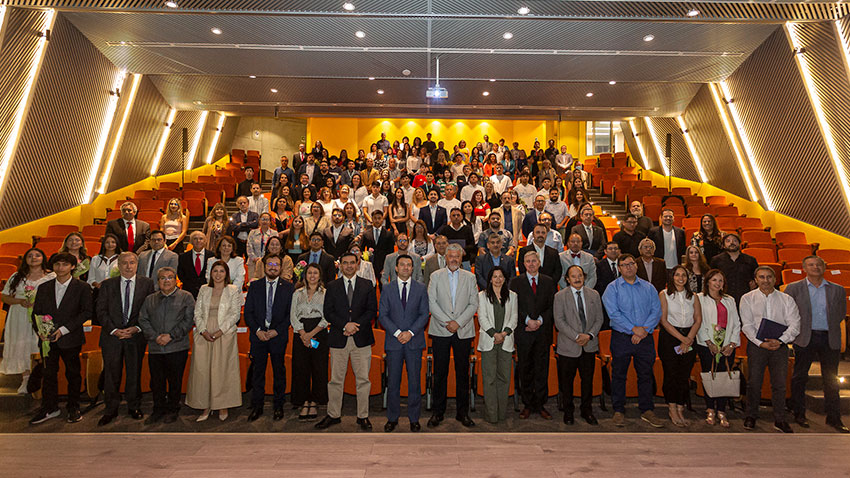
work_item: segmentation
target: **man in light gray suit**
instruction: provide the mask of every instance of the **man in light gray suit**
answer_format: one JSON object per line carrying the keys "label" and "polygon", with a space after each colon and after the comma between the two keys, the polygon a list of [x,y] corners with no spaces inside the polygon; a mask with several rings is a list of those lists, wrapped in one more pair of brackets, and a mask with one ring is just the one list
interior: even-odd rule
{"label": "man in light gray suit", "polygon": [[[596,261],[593,255],[581,249],[582,243],[582,239],[579,234],[573,233],[568,237],[567,250],[559,254],[562,271],[566,271],[572,265],[578,265],[585,272],[585,279],[584,284],[590,288],[594,288],[597,280],[596,273]],[[557,278],[560,290],[567,287],[566,273],[563,277]]]}
{"label": "man in light gray suit", "polygon": [[573,385],[576,372],[578,370],[581,382],[581,391],[580,414],[588,424],[595,425],[599,423],[592,413],[592,388],[596,354],[599,348],[597,335],[603,323],[603,308],[600,296],[594,289],[586,286],[584,270],[579,266],[573,265],[567,269],[566,275],[569,285],[556,293],[554,300],[554,322],[558,332],[556,349],[559,387],[564,407],[564,423],[570,425],[574,423]]}
{"label": "man in light gray suit", "polygon": [[436,271],[445,267],[446,262],[445,257],[446,251],[448,244],[448,239],[442,235],[438,235],[433,239],[435,251],[425,262],[424,271],[424,282],[427,288],[430,283],[430,276]]}
{"label": "man in light gray suit", "polygon": [[435,272],[431,276],[428,293],[431,318],[428,332],[432,339],[435,372],[433,382],[434,400],[432,406],[433,414],[427,424],[429,428],[437,427],[444,419],[447,397],[447,383],[450,358],[453,353],[456,379],[456,419],[466,427],[473,427],[474,423],[468,415],[469,399],[469,356],[475,333],[474,316],[478,308],[478,292],[474,274],[461,268],[464,249],[458,244],[450,244],[446,251],[446,267]]}
{"label": "man in light gray suit", "polygon": [[396,267],[396,262],[399,255],[407,254],[413,259],[414,263],[412,278],[417,281],[424,283],[421,257],[412,250],[409,249],[409,240],[406,233],[400,232],[397,237],[396,243],[397,247],[397,251],[385,256],[383,271],[381,277],[381,281],[382,287],[397,279]]}
{"label": "man in light gray suit", "polygon": [[178,266],[178,255],[165,247],[166,241],[164,233],[158,229],[150,233],[150,249],[144,251],[139,255],[138,266],[138,272],[145,277],[152,279],[154,282],[154,290],[158,292],[159,288],[157,277],[158,270],[164,267],[169,267],[176,270]]}

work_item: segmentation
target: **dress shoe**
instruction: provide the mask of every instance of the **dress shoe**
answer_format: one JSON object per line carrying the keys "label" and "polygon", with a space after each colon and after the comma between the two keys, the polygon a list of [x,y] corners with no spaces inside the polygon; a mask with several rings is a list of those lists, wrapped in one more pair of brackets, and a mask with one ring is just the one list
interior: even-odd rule
{"label": "dress shoe", "polygon": [[553,417],[552,416],[545,408],[543,408],[540,410],[540,414],[543,419],[548,420],[552,420]]}
{"label": "dress shoe", "polygon": [[97,425],[100,426],[104,426],[112,422],[117,416],[117,414],[113,413],[107,413],[109,414],[104,414],[99,420]]}
{"label": "dress shoe", "polygon": [[574,425],[575,421],[573,416],[572,415],[564,414],[563,419],[563,423],[567,425]]}
{"label": "dress shoe", "polygon": [[755,428],[755,424],[756,422],[755,418],[750,417],[746,417],[744,421],[744,425],[743,425],[746,430],[752,430]]}
{"label": "dress shoe", "polygon": [[71,408],[67,410],[68,417],[67,415],[67,422],[70,423],[74,423],[78,422],[82,420],[82,415],[79,409],[75,408]]}
{"label": "dress shoe", "polygon": [[809,428],[810,426],[809,422],[804,414],[799,414],[801,415],[795,415],[794,419],[795,423],[804,428]]}
{"label": "dress shoe", "polygon": [[135,420],[140,420],[144,418],[144,415],[142,411],[138,409],[133,409],[135,410],[129,410],[128,414],[131,419]]}
{"label": "dress shoe", "polygon": [[59,409],[57,409],[51,412],[48,412],[42,409],[40,409],[33,418],[29,421],[30,425],[33,425],[42,423],[53,418],[59,417],[61,413]]}
{"label": "dress shoe", "polygon": [[410,425],[410,431],[413,432],[419,432],[421,429],[421,427],[418,421],[414,422],[411,422]]}
{"label": "dress shoe", "polygon": [[520,412],[519,417],[521,419],[527,419],[529,418],[531,414],[531,410],[529,408],[525,408]]}
{"label": "dress shoe", "polygon": [[394,431],[398,424],[398,422],[396,421],[388,421],[385,425],[384,427],[384,431],[388,433]]}
{"label": "dress shoe", "polygon": [[315,429],[326,429],[333,425],[341,423],[341,418],[333,418],[328,415],[315,425]]}
{"label": "dress shoe", "polygon": [[625,425],[625,418],[624,413],[620,412],[615,412],[612,419],[614,426],[619,427],[624,427]]}
{"label": "dress shoe", "polygon": [[252,422],[257,420],[263,413],[263,411],[262,407],[257,407],[253,409],[252,410],[248,417],[248,422]]}
{"label": "dress shoe", "polygon": [[432,415],[430,419],[428,420],[427,425],[428,428],[434,428],[436,427],[443,421],[444,417],[443,415]]}
{"label": "dress shoe", "polygon": [[475,426],[475,424],[473,420],[467,415],[461,417],[457,417],[456,420],[460,422],[463,426],[469,428]]}
{"label": "dress shoe", "polygon": [[778,431],[780,431],[784,433],[793,433],[793,429],[791,428],[787,422],[781,421],[783,422],[775,422],[774,425],[774,429]]}
{"label": "dress shoe", "polygon": [[146,425],[151,425],[155,424],[159,422],[163,419],[164,415],[164,413],[159,411],[154,411],[148,418],[144,423]]}
{"label": "dress shoe", "polygon": [[178,418],[178,412],[173,412],[165,415],[163,419],[163,423],[168,424],[174,423],[177,422]]}
{"label": "dress shoe", "polygon": [[832,422],[827,422],[827,425],[830,426],[840,433],[850,433],[850,429],[843,424],[840,420]]}
{"label": "dress shoe", "polygon": [[280,407],[276,407],[273,412],[273,420],[275,421],[279,421],[283,419],[284,417],[284,411],[282,406]]}
{"label": "dress shoe", "polygon": [[372,429],[372,425],[368,417],[366,418],[359,418],[357,419],[357,423],[360,427],[361,431],[371,431]]}
{"label": "dress shoe", "polygon": [[592,425],[598,425],[598,421],[594,415],[590,414],[582,414],[582,418],[585,420],[587,424]]}

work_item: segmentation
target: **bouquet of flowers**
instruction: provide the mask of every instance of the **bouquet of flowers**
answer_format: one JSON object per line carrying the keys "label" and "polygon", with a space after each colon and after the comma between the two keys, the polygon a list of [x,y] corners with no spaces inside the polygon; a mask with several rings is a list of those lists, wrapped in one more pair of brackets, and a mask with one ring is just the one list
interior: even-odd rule
{"label": "bouquet of flowers", "polygon": [[300,280],[303,273],[307,265],[306,261],[303,260],[298,262],[298,264],[294,266],[293,271],[294,275]]}
{"label": "bouquet of flowers", "polygon": [[35,323],[41,343],[42,355],[43,358],[48,355],[50,348],[50,341],[45,339],[48,337],[54,332],[55,328],[51,315],[34,315]]}
{"label": "bouquet of flowers", "polygon": [[[712,341],[720,350],[722,347],[725,339],[726,329],[719,326],[720,325],[715,325],[713,331]],[[719,351],[715,356],[715,360],[718,364],[723,354]]]}
{"label": "bouquet of flowers", "polygon": [[362,252],[361,256],[364,261],[369,261],[374,252],[374,248],[368,248]]}
{"label": "bouquet of flowers", "polygon": [[[26,285],[24,289],[24,297],[30,304],[33,303],[36,295],[37,289],[36,287],[28,285]],[[33,307],[29,307],[30,312],[31,311]]]}
{"label": "bouquet of flowers", "polygon": [[86,258],[78,264],[72,274],[73,278],[78,278],[88,272],[90,268],[90,259]]}
{"label": "bouquet of flowers", "polygon": [[114,267],[110,269],[109,274],[109,278],[112,278],[120,276],[120,270],[116,267]]}

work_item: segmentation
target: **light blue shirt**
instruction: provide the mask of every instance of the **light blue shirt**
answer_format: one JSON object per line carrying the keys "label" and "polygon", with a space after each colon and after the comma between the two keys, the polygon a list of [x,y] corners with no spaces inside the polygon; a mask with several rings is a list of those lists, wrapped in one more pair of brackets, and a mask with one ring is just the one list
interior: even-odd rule
{"label": "light blue shirt", "polygon": [[452,271],[451,269],[447,269],[452,303],[453,309],[455,305],[456,293],[459,275],[459,269]]}
{"label": "light blue shirt", "polygon": [[322,253],[318,252],[312,252],[311,250],[310,257],[310,262],[311,264],[315,263],[319,263],[320,255]]}
{"label": "light blue shirt", "polygon": [[824,279],[819,287],[814,286],[807,278],[806,281],[810,300],[812,321],[811,329],[819,331],[829,331],[828,322],[826,292],[826,285],[827,281]]}
{"label": "light blue shirt", "polygon": [[496,265],[496,267],[500,266],[500,256],[495,256],[491,255],[492,261],[495,267]]}
{"label": "light blue shirt", "polygon": [[649,282],[637,277],[634,283],[630,284],[621,276],[608,286],[603,295],[603,302],[610,318],[611,329],[625,334],[632,335],[632,327],[644,327],[648,333],[652,333],[659,323],[661,316],[661,308],[658,293],[653,285]]}

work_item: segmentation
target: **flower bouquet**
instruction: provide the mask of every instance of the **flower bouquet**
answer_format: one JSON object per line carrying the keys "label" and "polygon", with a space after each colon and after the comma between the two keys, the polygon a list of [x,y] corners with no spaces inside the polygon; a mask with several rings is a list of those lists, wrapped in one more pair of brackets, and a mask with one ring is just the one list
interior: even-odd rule
{"label": "flower bouquet", "polygon": [[36,327],[38,331],[38,335],[41,340],[42,357],[46,358],[50,349],[50,342],[47,338],[54,332],[55,328],[51,315],[35,315],[34,318]]}
{"label": "flower bouquet", "polygon": [[78,264],[72,274],[73,278],[78,278],[88,272],[90,268],[90,259],[86,258]]}
{"label": "flower bouquet", "polygon": [[370,259],[374,252],[374,248],[368,248],[362,252],[361,256],[364,261],[370,261]]}
{"label": "flower bouquet", "polygon": [[[722,348],[725,339],[726,329],[721,327],[716,324],[713,330],[712,342],[720,349]],[[723,354],[719,351],[715,355],[715,360],[718,364]]]}
{"label": "flower bouquet", "polygon": [[110,269],[109,274],[109,278],[112,278],[120,276],[120,270],[116,267],[114,267]]}
{"label": "flower bouquet", "polygon": [[298,262],[298,264],[294,266],[293,271],[294,275],[300,280],[303,273],[307,265],[306,261],[303,260]]}

